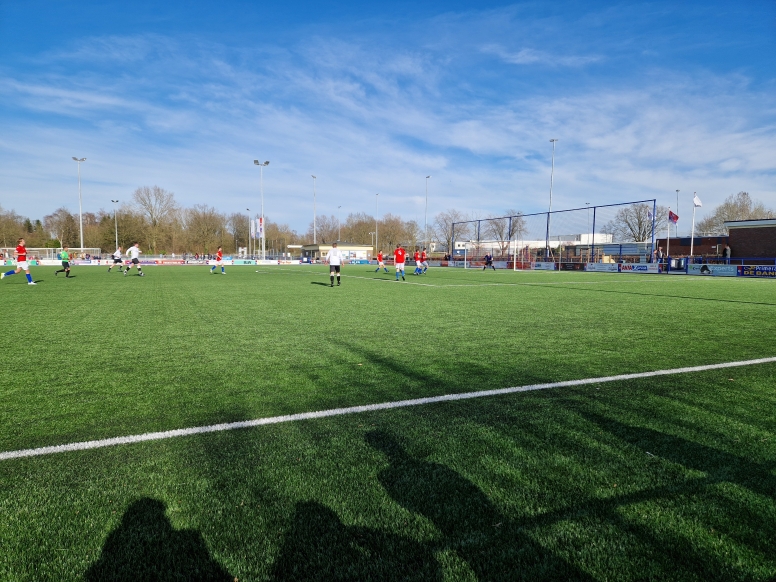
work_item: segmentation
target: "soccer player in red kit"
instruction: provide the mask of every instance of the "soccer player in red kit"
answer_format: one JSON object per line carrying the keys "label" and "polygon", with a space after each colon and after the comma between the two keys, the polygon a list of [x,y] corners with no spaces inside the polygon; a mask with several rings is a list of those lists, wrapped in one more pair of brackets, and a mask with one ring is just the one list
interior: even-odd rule
{"label": "soccer player in red kit", "polygon": [[24,270],[29,285],[36,285],[31,276],[27,260],[27,252],[24,239],[20,238],[17,242],[17,246],[15,250],[17,265],[17,269],[0,274],[0,279],[16,274]]}
{"label": "soccer player in red kit", "polygon": [[394,251],[394,257],[396,272],[396,281],[398,281],[400,274],[403,281],[406,281],[404,272],[406,256],[406,251],[401,247],[403,246],[398,242],[397,247]]}
{"label": "soccer player in red kit", "polygon": [[379,251],[377,257],[378,268],[374,271],[377,272],[380,270],[381,266],[387,274],[389,272],[387,268],[384,263],[384,257],[382,251]]}
{"label": "soccer player in red kit", "polygon": [[414,273],[415,275],[419,275],[421,271],[421,264],[420,266],[421,261],[421,257],[420,253],[417,249],[414,253],[413,257],[415,262],[415,268]]}
{"label": "soccer player in red kit", "polygon": [[424,275],[428,268],[428,255],[426,251],[426,248],[424,248],[421,254],[421,260],[422,272]]}
{"label": "soccer player in red kit", "polygon": [[219,246],[217,250],[215,262],[210,272],[212,274],[214,273],[217,266],[221,266],[221,274],[225,274],[225,269],[223,264],[223,260],[222,247]]}

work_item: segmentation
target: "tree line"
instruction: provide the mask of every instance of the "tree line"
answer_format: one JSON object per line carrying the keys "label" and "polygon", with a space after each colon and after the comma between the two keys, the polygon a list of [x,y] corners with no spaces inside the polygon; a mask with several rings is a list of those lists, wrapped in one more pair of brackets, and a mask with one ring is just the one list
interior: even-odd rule
{"label": "tree line", "polygon": [[[83,213],[84,246],[106,250],[114,247],[117,226],[119,245],[125,248],[136,241],[151,254],[213,253],[219,245],[228,253],[235,253],[239,247],[248,247],[251,217],[242,213],[223,213],[209,205],[180,206],[173,193],[157,186],[144,186],[134,190],[130,202],[122,204],[115,212],[104,210]],[[437,213],[427,227],[388,212],[376,222],[375,217],[364,212],[350,213],[342,223],[336,216],[317,215],[315,222],[316,241],[325,244],[337,241],[379,246],[384,251],[392,249],[399,242],[409,248],[422,248],[432,242],[439,243],[443,249],[450,249],[453,236],[457,241],[475,238],[474,225],[460,222],[482,220],[480,238],[502,242],[502,255],[507,252],[506,241],[522,238],[526,223],[520,211],[508,208],[501,216],[513,216],[512,220],[489,216],[472,216],[453,209]],[[30,248],[80,247],[79,216],[62,207],[40,219],[31,219],[0,207],[0,245],[11,248],[21,236]],[[710,214],[695,225],[698,235],[728,234],[723,221],[776,217],[776,212],[755,201],[744,191],[729,197]],[[622,241],[645,241],[651,238],[652,208],[645,204],[625,206],[601,229]],[[311,244],[313,240],[313,221],[302,234],[265,216],[265,248],[272,254],[286,251],[289,244]],[[668,208],[659,206],[656,217],[656,233],[665,230]]]}

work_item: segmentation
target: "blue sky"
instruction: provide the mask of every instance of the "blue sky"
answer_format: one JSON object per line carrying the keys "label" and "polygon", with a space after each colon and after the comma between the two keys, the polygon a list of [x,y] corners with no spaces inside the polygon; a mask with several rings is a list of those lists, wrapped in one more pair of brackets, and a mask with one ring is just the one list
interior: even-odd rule
{"label": "blue sky", "polygon": [[[423,221],[425,178],[429,173],[429,215],[452,207],[479,217],[513,208],[528,213],[548,208],[551,138],[557,138],[553,200],[554,209],[657,197],[659,204],[674,206],[680,188],[680,215],[688,217],[693,191],[704,201],[699,216],[741,189],[776,208],[776,5],[773,1],[652,3],[350,2],[265,4],[242,2],[57,2],[0,0],[0,206],[36,218],[63,205],[77,211],[77,170],[71,156],[87,157],[82,169],[84,210],[109,209],[111,198],[126,201],[137,186],[156,185],[172,191],[182,205],[210,204],[227,213],[259,208],[259,172],[252,159],[271,160],[264,174],[265,214],[304,232],[312,218],[312,174],[316,174],[318,214],[374,212],[375,193],[380,192],[380,210]],[[680,219],[680,234],[691,226]]]}

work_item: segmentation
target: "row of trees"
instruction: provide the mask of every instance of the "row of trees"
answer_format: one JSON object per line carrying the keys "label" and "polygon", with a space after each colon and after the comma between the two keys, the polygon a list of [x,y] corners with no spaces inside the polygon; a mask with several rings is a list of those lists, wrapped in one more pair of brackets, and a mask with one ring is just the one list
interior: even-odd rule
{"label": "row of trees", "polygon": [[[113,248],[117,228],[119,244],[125,248],[137,240],[150,253],[209,253],[221,245],[228,254],[249,243],[249,216],[239,213],[226,214],[204,204],[188,208],[180,207],[172,193],[156,186],[135,189],[131,202],[120,207],[115,214],[104,210],[82,214],[85,247],[108,249]],[[436,215],[425,233],[423,226],[391,214],[384,214],[376,224],[374,216],[364,213],[352,213],[342,223],[334,216],[318,216],[315,221],[316,241],[324,244],[338,240],[362,244],[374,244],[376,239],[383,250],[391,249],[399,242],[410,247],[425,246],[427,241],[440,243],[443,248],[450,248],[453,236],[458,240],[476,238],[474,223],[459,224],[468,220],[482,220],[479,235],[483,240],[507,241],[525,237],[526,223],[520,211],[508,209],[502,215],[513,219],[466,215],[456,210],[447,210]],[[80,247],[79,218],[63,207],[39,220],[32,220],[0,207],[0,245],[11,248],[19,237],[25,237],[28,247]],[[727,234],[723,221],[776,217],[776,212],[755,201],[744,191],[729,197],[708,216],[696,225],[697,234]],[[652,207],[646,204],[624,206],[600,229],[618,241],[645,241],[651,239]],[[281,253],[290,244],[308,244],[313,242],[313,222],[304,234],[299,234],[286,224],[278,224],[267,218],[265,229],[267,250]],[[656,233],[666,231],[668,208],[660,206],[655,217]],[[508,252],[504,241],[502,254]]]}

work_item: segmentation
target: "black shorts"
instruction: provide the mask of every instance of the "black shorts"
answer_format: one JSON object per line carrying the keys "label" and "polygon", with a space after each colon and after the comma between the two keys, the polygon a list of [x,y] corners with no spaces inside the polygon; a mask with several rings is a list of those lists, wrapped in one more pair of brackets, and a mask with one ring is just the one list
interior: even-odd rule
{"label": "black shorts", "polygon": [[134,257],[131,261],[133,265],[138,265],[139,263],[139,259],[135,258]]}
{"label": "black shorts", "polygon": [[113,264],[120,264],[122,263],[122,259],[120,258],[113,258]]}
{"label": "black shorts", "polygon": [[70,267],[70,265],[68,261],[62,261],[62,267],[65,269],[69,269]]}
{"label": "black shorts", "polygon": [[340,265],[330,265],[330,273],[337,272],[335,273],[340,273]]}

